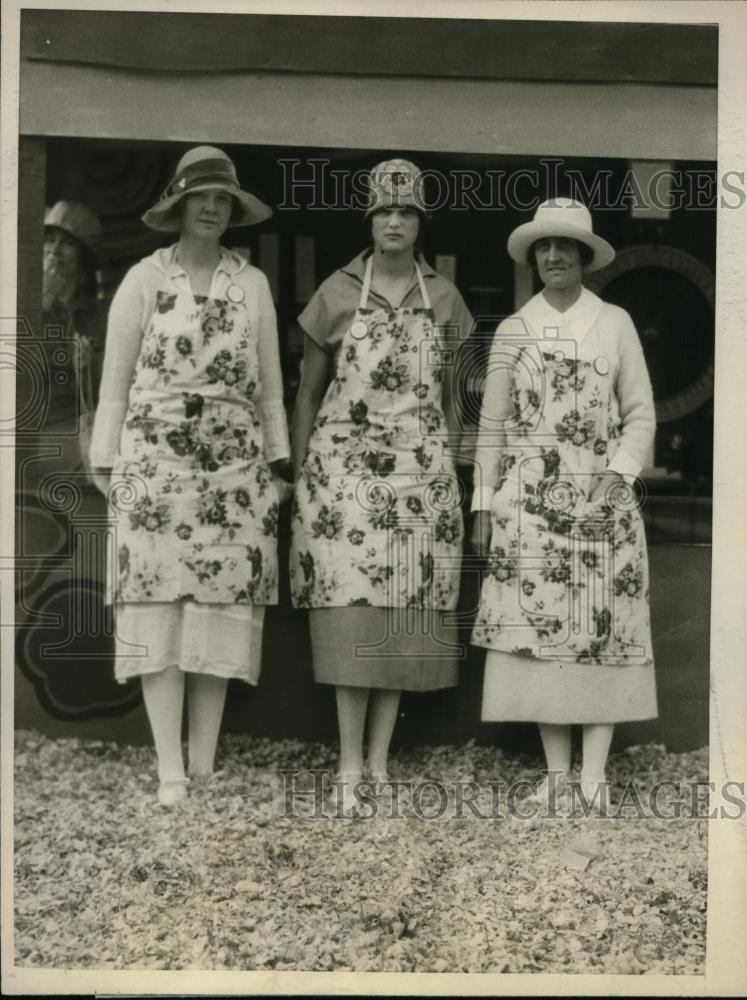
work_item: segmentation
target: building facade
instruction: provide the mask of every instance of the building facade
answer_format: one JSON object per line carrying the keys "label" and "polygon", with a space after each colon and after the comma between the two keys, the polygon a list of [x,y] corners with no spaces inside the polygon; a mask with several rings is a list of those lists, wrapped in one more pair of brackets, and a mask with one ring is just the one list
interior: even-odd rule
{"label": "building facade", "polygon": [[[428,171],[433,212],[425,249],[429,262],[456,282],[478,322],[472,380],[467,386],[462,470],[466,492],[470,489],[470,419],[479,401],[481,357],[496,322],[533,294],[532,275],[512,264],[505,250],[507,236],[546,196],[576,194],[590,204],[596,229],[619,250],[615,263],[596,277],[592,288],[630,311],[641,336],[654,385],[658,423],[655,447],[643,476],[652,579],[652,610],[661,713],[659,721],[619,727],[618,742],[662,741],[673,749],[702,745],[707,740],[716,202],[717,29],[710,26],[442,19],[100,12],[35,10],[22,13],[19,175],[19,344],[17,466],[17,724],[66,735],[93,734],[137,742],[148,737],[137,686],[116,686],[111,675],[112,621],[102,601],[107,531],[102,499],[82,476],[67,492],[50,483],[40,442],[39,393],[55,392],[36,365],[39,340],[50,337],[41,320],[41,254],[44,207],[62,198],[84,201],[104,224],[106,261],[99,275],[100,295],[108,299],[128,266],[161,243],[139,218],[158,197],[186,146],[208,141],[227,149],[245,186],[275,208],[271,220],[231,238],[269,277],[277,308],[287,407],[292,410],[303,344],[296,318],[319,282],[363,247],[361,213],[350,210],[346,180],[389,155],[403,155]],[[258,689],[230,688],[226,728],[279,737],[334,738],[334,704],[327,689],[313,686],[305,615],[291,610],[286,576],[279,606],[268,615],[262,681]],[[528,747],[535,738],[532,728],[480,725],[481,653],[469,650],[459,689],[403,699],[398,739],[413,742],[455,742],[472,737]],[[477,598],[474,581],[465,578],[461,606],[467,613]],[[280,530],[281,564],[288,549],[288,512]]]}

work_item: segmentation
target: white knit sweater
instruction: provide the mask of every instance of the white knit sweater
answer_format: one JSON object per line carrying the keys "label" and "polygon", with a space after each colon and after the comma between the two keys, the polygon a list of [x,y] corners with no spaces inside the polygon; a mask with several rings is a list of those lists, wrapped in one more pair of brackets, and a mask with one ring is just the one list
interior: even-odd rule
{"label": "white knit sweater", "polygon": [[[549,345],[555,338],[575,340],[578,358],[593,361],[601,341],[614,391],[613,416],[620,430],[617,448],[608,464],[608,470],[632,477],[639,475],[654,436],[656,427],[652,387],[641,344],[629,314],[619,307],[604,302],[584,287],[579,298],[566,312],[559,312],[550,305],[540,291],[515,315],[503,321],[497,328],[489,360],[476,450],[475,485],[472,510],[488,510],[497,484],[502,441],[496,426],[510,414],[510,375],[505,365],[506,345],[517,344],[517,330],[532,338],[547,339]],[[592,330],[599,335],[589,339]]]}
{"label": "white knit sweater", "polygon": [[[189,277],[175,260],[176,244],[143,259],[127,272],[112,301],[108,320],[105,356],[99,402],[92,435],[90,458],[93,467],[111,468],[118,452],[122,427],[127,411],[129,393],[144,331],[154,310],[157,291],[171,287],[174,291],[189,287]],[[228,286],[234,284],[242,288],[252,330],[256,333],[259,368],[257,406],[263,429],[266,461],[288,458],[290,452],[279,356],[276,316],[268,282],[263,272],[252,266],[238,253],[221,248],[221,259],[214,273],[209,295],[216,298],[224,297]]]}

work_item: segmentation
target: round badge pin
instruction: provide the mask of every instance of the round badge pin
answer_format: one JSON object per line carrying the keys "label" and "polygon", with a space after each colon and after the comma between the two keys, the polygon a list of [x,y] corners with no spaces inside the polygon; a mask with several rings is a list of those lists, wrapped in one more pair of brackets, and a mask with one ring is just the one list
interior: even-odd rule
{"label": "round badge pin", "polygon": [[352,323],[350,330],[353,337],[357,339],[361,339],[366,336],[368,329],[366,322],[362,320],[357,320]]}
{"label": "round badge pin", "polygon": [[230,302],[237,304],[243,302],[245,298],[245,292],[241,287],[235,284],[233,284],[228,287],[226,294]]}
{"label": "round badge pin", "polygon": [[607,359],[604,355],[600,355],[595,360],[594,365],[595,369],[599,375],[606,375],[609,371],[609,363]]}
{"label": "round badge pin", "polygon": [[565,353],[560,350],[556,350],[553,354],[553,358],[555,362],[560,363],[566,360]]}

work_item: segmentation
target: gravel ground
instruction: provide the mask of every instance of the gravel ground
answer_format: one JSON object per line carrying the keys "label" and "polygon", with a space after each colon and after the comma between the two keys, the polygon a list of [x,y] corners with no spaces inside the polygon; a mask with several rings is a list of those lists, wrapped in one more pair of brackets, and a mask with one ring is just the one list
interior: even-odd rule
{"label": "gravel ground", "polygon": [[[24,730],[16,735],[15,964],[28,968],[454,972],[530,972],[703,974],[705,954],[707,823],[687,814],[678,819],[641,818],[635,802],[597,819],[548,818],[530,821],[506,816],[505,800],[498,799],[497,818],[488,815],[497,799],[485,783],[537,778],[540,761],[470,744],[401,751],[392,759],[392,778],[420,782],[436,777],[448,792],[448,804],[432,786],[416,795],[400,792],[401,815],[392,819],[391,793],[372,801],[379,814],[372,818],[336,818],[330,805],[315,819],[313,795],[297,801],[295,816],[288,814],[279,769],[298,768],[297,788],[314,787],[307,769],[334,767],[334,751],[325,745],[224,736],[217,763],[220,772],[207,786],[193,788],[184,807],[167,811],[156,805],[153,750],[78,739],[55,740]],[[707,781],[707,748],[678,756],[652,744],[613,755],[609,767],[613,804],[625,800],[625,784],[634,780],[642,802],[655,781]],[[479,783],[478,815],[457,808],[455,782]],[[660,802],[676,802],[674,790]]]}

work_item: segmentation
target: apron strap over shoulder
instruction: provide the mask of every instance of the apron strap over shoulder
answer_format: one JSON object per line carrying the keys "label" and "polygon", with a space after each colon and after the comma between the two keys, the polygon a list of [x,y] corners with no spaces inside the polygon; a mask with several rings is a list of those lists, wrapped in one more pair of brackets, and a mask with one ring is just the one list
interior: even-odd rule
{"label": "apron strap over shoulder", "polygon": [[419,284],[424,307],[425,309],[430,310],[431,308],[431,304],[430,300],[419,264],[415,261],[416,276]]}
{"label": "apron strap over shoulder", "polygon": [[371,255],[368,259],[366,265],[360,299],[359,306],[360,309],[366,309],[372,277],[372,270],[373,256]]}
{"label": "apron strap over shoulder", "polygon": [[[367,305],[372,277],[372,271],[373,257],[372,255],[367,259],[364,275],[359,304],[359,309],[365,309]],[[414,263],[416,275],[425,309],[430,310],[431,304],[422,273],[422,272],[416,259]]]}

